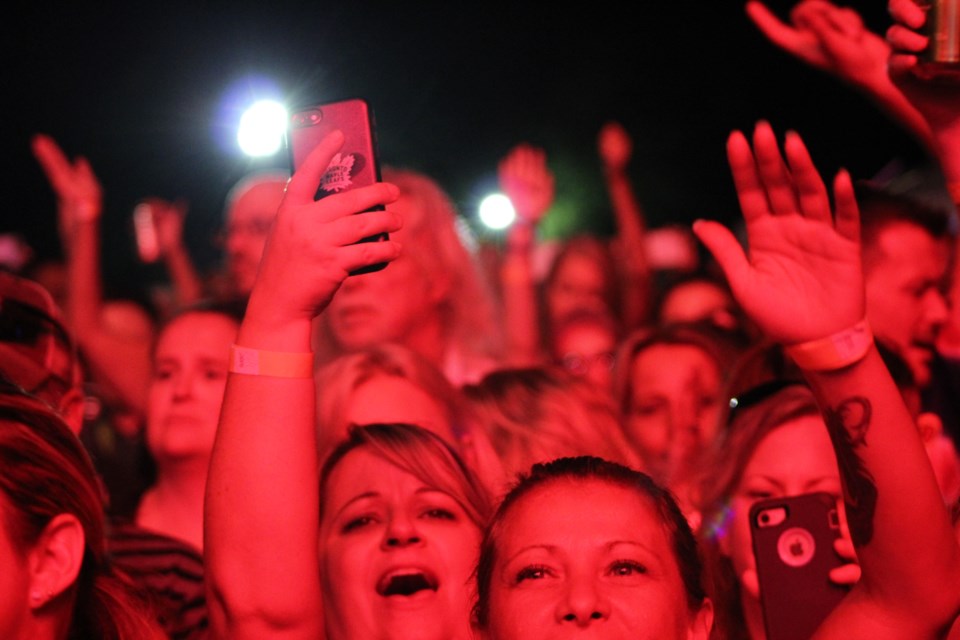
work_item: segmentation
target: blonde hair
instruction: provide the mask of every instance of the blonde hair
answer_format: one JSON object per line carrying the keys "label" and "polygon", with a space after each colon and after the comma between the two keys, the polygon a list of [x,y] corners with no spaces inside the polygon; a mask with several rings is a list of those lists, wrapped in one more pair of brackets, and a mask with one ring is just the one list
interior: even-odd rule
{"label": "blonde hair", "polygon": [[394,377],[405,380],[419,388],[436,401],[443,411],[449,430],[449,438],[458,439],[465,433],[465,426],[462,421],[462,401],[458,392],[435,366],[414,351],[398,344],[384,344],[341,356],[318,371],[316,376],[318,444],[322,452],[346,436],[350,425],[347,419],[351,395],[366,382],[378,376]]}
{"label": "blonde hair", "polygon": [[[488,360],[500,356],[502,340],[492,289],[483,276],[475,252],[476,244],[465,222],[459,217],[451,200],[438,184],[426,176],[409,170],[383,168],[383,180],[394,184],[416,204],[405,215],[404,228],[407,233],[406,253],[420,266],[424,274],[443,274],[449,281],[447,297],[441,302],[442,324],[448,346],[462,354]],[[327,328],[320,335],[319,351],[322,360],[339,355],[340,351]]]}
{"label": "blonde hair", "polygon": [[528,368],[497,371],[488,375],[478,384],[465,387],[464,391],[476,419],[488,434],[510,477],[530,468],[531,464],[565,456],[593,455],[633,467],[639,467],[639,458],[627,441],[612,404],[605,395],[585,382],[559,369],[547,368]]}

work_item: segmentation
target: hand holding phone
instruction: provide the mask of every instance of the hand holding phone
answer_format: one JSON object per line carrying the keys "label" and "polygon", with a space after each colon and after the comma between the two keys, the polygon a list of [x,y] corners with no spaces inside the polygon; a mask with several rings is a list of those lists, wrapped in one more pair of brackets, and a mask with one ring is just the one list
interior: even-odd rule
{"label": "hand holding phone", "polygon": [[766,631],[768,640],[808,640],[825,618],[846,594],[848,589],[831,581],[829,572],[845,562],[834,550],[835,540],[841,535],[836,498],[823,492],[758,501],[751,507],[749,517]]}
{"label": "hand holding phone", "polygon": [[[291,118],[288,140],[288,146],[293,172],[298,169],[312,149],[332,131],[339,129],[344,135],[344,146],[332,159],[321,180],[314,199],[319,200],[333,194],[380,182],[380,171],[371,111],[367,103],[360,99],[352,99],[333,103],[316,105],[295,110]],[[379,263],[350,273],[356,275],[380,270],[386,267],[386,263]],[[381,242],[388,239],[386,232],[364,238],[359,242]],[[378,204],[367,211],[384,210]]]}

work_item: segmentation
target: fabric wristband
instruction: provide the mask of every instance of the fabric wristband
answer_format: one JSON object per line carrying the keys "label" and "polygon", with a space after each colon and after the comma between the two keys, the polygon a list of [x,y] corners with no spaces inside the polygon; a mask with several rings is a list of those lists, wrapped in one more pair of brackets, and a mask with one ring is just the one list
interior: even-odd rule
{"label": "fabric wristband", "polygon": [[229,368],[229,372],[247,375],[289,378],[313,378],[313,352],[275,352],[242,347],[235,344],[231,346]]}
{"label": "fabric wristband", "polygon": [[840,369],[857,362],[864,358],[873,344],[873,334],[865,318],[851,327],[823,338],[807,342],[785,346],[784,351],[801,369],[815,371],[827,371]]}

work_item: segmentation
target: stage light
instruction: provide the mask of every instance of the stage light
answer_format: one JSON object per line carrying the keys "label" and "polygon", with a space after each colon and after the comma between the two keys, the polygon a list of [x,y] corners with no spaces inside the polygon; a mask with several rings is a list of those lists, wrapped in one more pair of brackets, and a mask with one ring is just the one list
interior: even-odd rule
{"label": "stage light", "polygon": [[492,194],[483,199],[479,208],[479,214],[481,222],[490,229],[501,230],[510,226],[516,218],[515,210],[511,202],[508,197],[502,194]]}
{"label": "stage light", "polygon": [[250,156],[256,157],[269,156],[275,153],[281,148],[287,121],[286,109],[279,103],[271,100],[259,100],[246,110],[241,117],[237,134],[237,141],[243,152]]}

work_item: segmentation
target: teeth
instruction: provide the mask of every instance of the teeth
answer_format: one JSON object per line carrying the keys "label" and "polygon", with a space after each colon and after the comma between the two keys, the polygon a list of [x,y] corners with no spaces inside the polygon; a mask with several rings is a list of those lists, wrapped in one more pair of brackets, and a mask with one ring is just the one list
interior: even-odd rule
{"label": "teeth", "polygon": [[377,590],[382,596],[409,596],[424,590],[431,590],[436,591],[437,587],[436,581],[432,579],[422,572],[414,572],[412,573],[395,573],[389,574],[382,579],[379,584]]}

